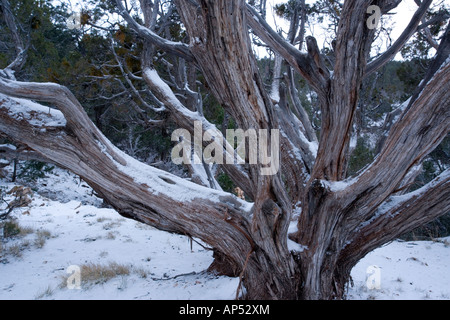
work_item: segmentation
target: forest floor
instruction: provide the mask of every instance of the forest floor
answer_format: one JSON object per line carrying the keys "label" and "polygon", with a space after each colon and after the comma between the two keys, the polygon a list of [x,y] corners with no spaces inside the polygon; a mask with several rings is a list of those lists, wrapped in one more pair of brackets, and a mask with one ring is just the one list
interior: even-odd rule
{"label": "forest floor", "polygon": [[[27,205],[16,209],[12,214],[15,220],[6,227],[7,236],[0,244],[0,300],[18,299],[23,300],[36,299],[107,300],[141,300],[145,299],[166,300],[223,300],[234,299],[239,282],[237,278],[212,275],[205,271],[212,261],[212,253],[200,243],[183,236],[169,234],[124,218],[112,209],[101,208],[102,202],[83,181],[63,170],[55,169],[45,177],[33,183],[20,181],[15,184],[0,179],[0,187],[6,192],[18,185],[31,188],[34,192],[28,196],[22,187],[16,190],[30,200]],[[395,241],[367,255],[352,271],[353,286],[348,289],[347,300],[369,299],[384,300],[399,299],[450,299],[450,238],[432,241],[417,241],[411,242]],[[13,195],[4,194],[5,203],[13,200]],[[79,285],[80,289],[69,289]]]}

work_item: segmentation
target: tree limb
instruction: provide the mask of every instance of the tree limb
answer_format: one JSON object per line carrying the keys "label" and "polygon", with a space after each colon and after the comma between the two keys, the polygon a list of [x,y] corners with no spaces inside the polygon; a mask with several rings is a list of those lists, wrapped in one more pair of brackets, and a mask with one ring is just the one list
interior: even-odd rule
{"label": "tree limb", "polygon": [[428,154],[435,149],[448,134],[450,130],[448,124],[450,117],[450,91],[441,84],[450,82],[450,63],[447,61],[432,78],[409,109],[405,110],[399,121],[393,126],[380,153],[373,163],[362,173],[358,177],[354,184],[349,185],[340,196],[354,194],[347,199],[345,212],[349,213],[349,219],[356,224],[360,221],[365,221],[374,215],[374,211],[399,188],[413,167],[420,165]]}
{"label": "tree limb", "polygon": [[14,15],[11,10],[10,5],[8,0],[1,0],[1,6],[3,10],[3,17],[7,26],[9,29],[13,39],[15,46],[16,54],[16,58],[2,71],[6,74],[11,78],[14,78],[12,71],[13,72],[20,70],[26,61],[26,57],[27,51],[18,30]]}
{"label": "tree limb", "polygon": [[439,69],[444,63],[448,63],[447,59],[450,55],[450,22],[449,22],[446,29],[440,44],[435,58],[428,69],[426,74],[424,78],[415,91],[405,111],[406,112],[418,98],[422,91],[429,82],[434,76]]}
{"label": "tree limb", "polygon": [[52,83],[37,83],[21,82],[5,79],[0,77],[0,92],[10,96],[32,100],[48,102],[56,106],[64,114],[69,129],[78,132],[82,135],[89,141],[94,137],[98,141],[102,142],[106,146],[106,151],[118,162],[124,165],[125,161],[114,151],[110,144],[106,142],[106,138],[97,130],[93,128],[91,121],[81,105],[72,93],[65,87]]}
{"label": "tree limb", "polygon": [[[153,226],[161,230],[196,237],[225,253],[239,266],[243,265],[245,259],[236,253],[241,250],[247,252],[251,247],[245,237],[250,237],[246,231],[251,229],[248,220],[252,209],[251,205],[226,192],[209,189],[139,162],[115,148],[89,120],[84,110],[80,109],[67,89],[57,85],[13,82],[0,79],[0,93],[38,100],[57,102],[67,121],[67,125],[52,127],[46,127],[33,119],[44,116],[46,107],[36,107],[36,112],[31,113],[32,119],[12,116],[16,114],[25,114],[27,102],[7,96],[2,96],[0,100],[0,130],[14,140],[21,142],[44,157],[82,177],[98,194],[115,208],[121,215]],[[240,226],[242,232],[237,233],[232,224]],[[59,116],[53,112],[48,118]],[[217,233],[218,227],[221,232]]]}
{"label": "tree limb", "polygon": [[373,217],[356,228],[351,238],[340,255],[341,263],[351,266],[355,265],[361,258],[374,249],[420,226],[430,222],[450,211],[450,170],[446,170],[438,177],[420,189],[405,195],[390,197],[383,206],[379,208]]}
{"label": "tree limb", "polygon": [[364,77],[368,77],[386,64],[393,59],[396,55],[417,30],[418,26],[425,15],[433,0],[424,0],[417,11],[412,17],[410,22],[403,32],[394,44],[378,58],[368,64],[365,72]]}
{"label": "tree limb", "polygon": [[256,12],[256,10],[249,5],[247,5],[247,18],[248,24],[259,38],[260,38],[274,50],[278,52],[296,71],[300,73],[317,92],[324,94],[324,90],[327,80],[326,75],[321,74],[318,69],[316,64],[314,62],[314,58],[306,54],[302,53],[296,48],[284,39],[270,27],[266,21]]}
{"label": "tree limb", "polygon": [[141,25],[135,21],[124,7],[121,0],[116,0],[116,3],[119,13],[136,32],[142,37],[146,39],[152,43],[156,46],[169,53],[173,54],[186,60],[191,62],[196,61],[194,57],[191,53],[189,49],[188,45],[183,43],[170,41],[163,38],[158,35],[150,29],[145,27]]}
{"label": "tree limb", "polygon": [[[202,130],[217,130],[215,126],[208,121],[201,113],[192,111],[185,107],[176,97],[169,87],[160,77],[155,69],[146,68],[143,72],[143,76],[150,89],[160,101],[164,103],[165,107],[170,111],[172,117],[181,127],[187,129],[193,136],[195,132],[195,122],[199,122],[202,126]],[[223,168],[230,176],[233,180],[249,197],[253,199],[255,195],[248,176],[246,172],[234,164],[226,164]],[[228,150],[234,149],[228,145],[223,145],[223,155],[224,159],[230,158],[234,159],[234,155],[229,154]]]}

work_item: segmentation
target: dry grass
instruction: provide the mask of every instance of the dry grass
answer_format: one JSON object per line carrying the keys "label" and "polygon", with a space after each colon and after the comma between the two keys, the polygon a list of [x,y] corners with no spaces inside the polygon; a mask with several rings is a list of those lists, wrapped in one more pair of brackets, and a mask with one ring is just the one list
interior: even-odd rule
{"label": "dry grass", "polygon": [[[103,284],[116,277],[121,276],[127,276],[131,274],[131,267],[126,265],[114,262],[110,262],[109,264],[103,265],[96,263],[88,263],[80,266],[81,272],[81,283],[83,287],[88,287],[99,284]],[[69,276],[63,276],[62,281],[60,287],[62,288],[66,287]]]}
{"label": "dry grass", "polygon": [[[126,277],[135,274],[141,278],[145,278],[148,276],[149,272],[142,268],[134,268],[128,265],[121,264],[114,262],[110,262],[106,264],[88,263],[80,266],[81,273],[80,275],[81,281],[81,285],[83,289],[88,289],[95,285],[103,284],[117,277],[122,277],[122,283],[124,283]],[[60,289],[67,287],[67,281],[70,275],[66,275],[61,278]]]}
{"label": "dry grass", "polygon": [[[30,227],[22,227],[16,220],[11,219],[3,222],[0,224],[0,228],[3,232],[3,239],[0,239],[2,243],[0,247],[0,257],[5,263],[8,256],[17,258],[21,258],[24,250],[32,248],[31,244],[33,244],[35,248],[43,248],[47,240],[50,239],[51,235],[50,231],[46,230],[37,230]],[[26,237],[32,234],[36,235],[33,241]]]}
{"label": "dry grass", "polygon": [[35,297],[35,300],[40,300],[45,298],[48,297],[52,296],[54,293],[54,289],[53,289],[49,286],[42,291],[37,293]]}
{"label": "dry grass", "polygon": [[93,263],[89,263],[81,266],[81,276],[82,282],[90,283],[95,284],[101,284],[106,282],[118,276],[126,276],[130,275],[130,267],[125,265],[114,262],[110,262],[110,263],[106,265],[102,265]]}
{"label": "dry grass", "polygon": [[111,231],[106,234],[106,239],[110,240],[114,240],[116,239],[116,235],[118,235],[120,234],[116,231],[113,232]]}
{"label": "dry grass", "polygon": [[112,221],[104,224],[103,227],[104,230],[111,230],[111,229],[120,227],[122,222],[118,220],[116,221]]}
{"label": "dry grass", "polygon": [[46,230],[38,230],[36,233],[36,237],[34,241],[34,245],[38,248],[43,248],[47,240],[51,238],[51,234],[50,231]]}

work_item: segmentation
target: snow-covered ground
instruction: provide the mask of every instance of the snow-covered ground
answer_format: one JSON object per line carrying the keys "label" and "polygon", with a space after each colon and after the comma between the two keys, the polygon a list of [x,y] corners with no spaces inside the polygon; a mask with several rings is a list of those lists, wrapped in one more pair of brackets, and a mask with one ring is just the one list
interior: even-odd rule
{"label": "snow-covered ground", "polygon": [[[24,235],[17,236],[2,243],[0,254],[0,299],[131,299],[182,300],[234,299],[239,282],[237,278],[220,277],[204,272],[212,261],[212,254],[198,243],[193,243],[186,237],[169,234],[121,217],[114,210],[101,208],[101,202],[87,185],[64,170],[55,169],[49,178],[40,180],[32,187],[39,190],[33,194],[30,206],[17,209],[13,214]],[[353,285],[348,292],[348,299],[450,299],[450,238],[432,242],[394,242],[372,252],[355,267],[352,273]],[[91,274],[77,274],[77,268],[91,267]],[[2,179],[0,184],[3,189],[10,190],[14,185]],[[67,282],[76,286],[81,279],[81,289],[68,289]],[[107,277],[108,272],[113,272],[113,276]]]}

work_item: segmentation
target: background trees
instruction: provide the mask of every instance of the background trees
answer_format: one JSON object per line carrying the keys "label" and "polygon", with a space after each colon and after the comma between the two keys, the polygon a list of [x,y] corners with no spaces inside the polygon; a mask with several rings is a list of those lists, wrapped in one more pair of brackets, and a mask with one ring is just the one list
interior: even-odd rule
{"label": "background trees", "polygon": [[[216,260],[212,268],[240,277],[248,298],[342,298],[351,267],[370,250],[448,211],[448,125],[449,33],[446,7],[431,8],[431,0],[419,2],[417,11],[404,33],[385,53],[373,57],[374,41],[380,33],[366,27],[367,8],[373,1],[317,1],[311,6],[300,0],[277,6],[277,13],[290,21],[289,31],[280,34],[265,22],[266,1],[145,1],[135,2],[111,1],[93,2],[81,11],[80,27],[70,30],[61,23],[71,14],[64,5],[56,6],[44,1],[9,2],[2,0],[4,34],[1,55],[2,60],[0,131],[36,154],[81,176],[109,203],[123,215],[167,231],[198,237],[214,248]],[[282,171],[274,176],[261,176],[262,165],[192,165],[180,168],[169,163],[170,133],[179,126],[193,133],[196,120],[206,129],[248,128],[281,130]],[[335,36],[321,48],[314,37],[306,33],[307,21],[324,19],[331,21],[330,30]],[[400,1],[375,1],[384,15],[390,13]],[[256,46],[268,46],[272,58],[255,59]],[[389,62],[402,49],[415,58],[405,62]],[[50,105],[45,115],[40,104],[14,99],[18,97]],[[243,191],[245,200],[232,196],[236,186]],[[422,35],[405,47],[417,30]],[[428,171],[417,180],[422,163]],[[413,181],[421,181],[420,189],[412,191]],[[436,57],[430,58],[431,48],[437,51]]]}

